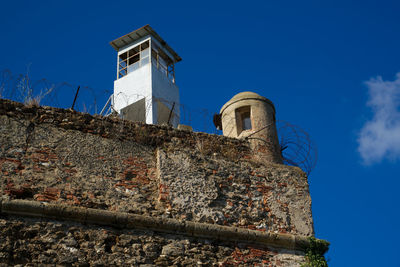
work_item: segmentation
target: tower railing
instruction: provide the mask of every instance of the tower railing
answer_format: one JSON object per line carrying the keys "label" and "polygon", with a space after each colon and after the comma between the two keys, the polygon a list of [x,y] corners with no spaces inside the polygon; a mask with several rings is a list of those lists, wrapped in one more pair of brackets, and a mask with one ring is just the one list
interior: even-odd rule
{"label": "tower railing", "polygon": [[114,109],[113,108],[114,104],[113,97],[115,95],[111,94],[103,108],[99,114],[99,115],[106,116],[110,115]]}

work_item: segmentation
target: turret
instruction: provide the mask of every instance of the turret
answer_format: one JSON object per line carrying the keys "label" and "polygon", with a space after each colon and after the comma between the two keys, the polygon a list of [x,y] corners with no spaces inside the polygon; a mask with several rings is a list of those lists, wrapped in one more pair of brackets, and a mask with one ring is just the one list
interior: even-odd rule
{"label": "turret", "polygon": [[282,163],[282,159],[277,132],[276,128],[275,109],[274,105],[269,99],[252,92],[242,92],[236,95],[223,106],[220,111],[220,126],[222,126],[223,134],[225,136],[237,138],[248,138],[252,147],[255,152],[259,152],[263,159],[269,161],[277,163]]}

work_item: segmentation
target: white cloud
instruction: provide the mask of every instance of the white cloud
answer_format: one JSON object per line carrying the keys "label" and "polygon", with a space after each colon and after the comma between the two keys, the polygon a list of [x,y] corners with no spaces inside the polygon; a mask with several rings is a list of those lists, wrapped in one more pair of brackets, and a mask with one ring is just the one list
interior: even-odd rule
{"label": "white cloud", "polygon": [[359,134],[358,141],[359,145],[358,150],[365,164],[369,165],[370,164],[379,162],[385,158],[392,160],[400,159],[400,72],[398,72],[394,81],[384,81],[379,75],[377,78],[373,78],[366,82],[366,84],[369,90],[369,99],[366,105],[371,108],[373,112],[373,117],[364,124]]}

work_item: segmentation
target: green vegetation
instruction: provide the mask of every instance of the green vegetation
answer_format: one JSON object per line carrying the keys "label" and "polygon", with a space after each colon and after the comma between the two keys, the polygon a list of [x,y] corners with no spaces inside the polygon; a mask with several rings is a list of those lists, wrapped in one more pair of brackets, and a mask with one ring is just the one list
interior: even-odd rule
{"label": "green vegetation", "polygon": [[310,236],[309,240],[309,244],[304,250],[306,254],[306,262],[300,267],[327,267],[328,265],[324,255],[327,251],[329,247],[329,242],[328,242],[324,240],[320,240]]}

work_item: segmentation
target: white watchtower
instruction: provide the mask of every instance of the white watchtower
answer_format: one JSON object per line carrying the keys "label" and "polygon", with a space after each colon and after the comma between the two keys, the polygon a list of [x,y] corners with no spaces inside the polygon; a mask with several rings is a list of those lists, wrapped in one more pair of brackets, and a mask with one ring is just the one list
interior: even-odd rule
{"label": "white watchtower", "polygon": [[175,82],[175,71],[174,64],[182,60],[176,52],[148,25],[146,25],[109,43],[117,51],[118,55],[117,78],[114,82],[114,93],[111,99],[112,109],[121,115],[125,119],[144,122],[148,124],[158,124],[169,123],[175,127],[178,125],[180,116],[179,107],[179,90]]}

